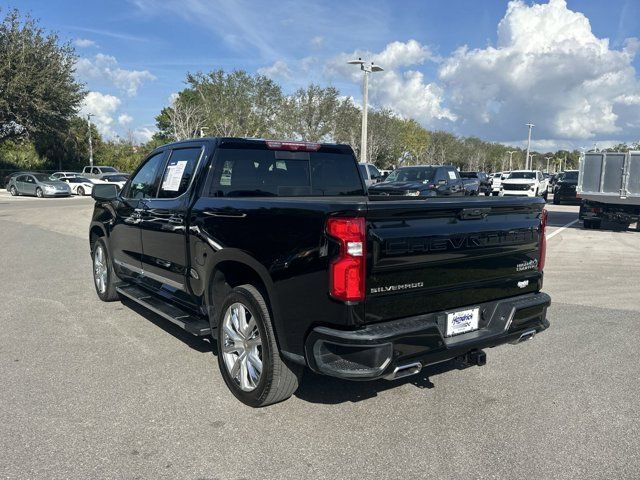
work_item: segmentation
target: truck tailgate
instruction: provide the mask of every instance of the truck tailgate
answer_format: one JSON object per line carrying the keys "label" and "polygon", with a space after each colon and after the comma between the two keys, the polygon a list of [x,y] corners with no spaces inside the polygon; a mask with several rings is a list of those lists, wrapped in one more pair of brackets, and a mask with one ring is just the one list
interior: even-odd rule
{"label": "truck tailgate", "polygon": [[478,197],[470,199],[452,198],[421,200],[368,201],[367,221],[369,261],[367,267],[365,317],[366,322],[375,322],[468,306],[499,299],[539,291],[542,285],[542,275],[538,270],[540,235],[540,220],[545,201],[537,198],[513,198]]}

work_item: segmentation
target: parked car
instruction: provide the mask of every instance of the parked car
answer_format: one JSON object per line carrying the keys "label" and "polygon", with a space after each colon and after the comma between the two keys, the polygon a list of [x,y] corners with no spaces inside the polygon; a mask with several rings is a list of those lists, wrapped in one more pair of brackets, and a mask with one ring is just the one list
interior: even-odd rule
{"label": "parked car", "polygon": [[127,174],[119,173],[117,174],[106,174],[102,175],[100,179],[94,179],[94,183],[111,183],[116,184],[119,188],[123,188],[125,184],[129,177]]}
{"label": "parked car", "polygon": [[548,195],[547,182],[541,171],[531,170],[517,170],[511,172],[507,178],[501,182],[500,192],[499,196],[523,196],[534,197],[541,196],[546,200]]}
{"label": "parked car", "polygon": [[363,178],[367,187],[375,184],[382,180],[384,175],[380,172],[375,165],[367,163],[359,163],[358,166],[360,173]]}
{"label": "parked car", "polygon": [[89,178],[101,178],[103,175],[120,173],[118,169],[114,167],[110,166],[85,166],[82,172],[82,176]]}
{"label": "parked car", "polygon": [[64,182],[68,184],[71,189],[72,193],[81,196],[87,195],[91,195],[93,189],[94,183],[89,179],[85,177],[79,176],[69,176],[67,177],[60,177],[59,180]]}
{"label": "parked car", "polygon": [[475,179],[479,181],[478,193],[483,193],[486,195],[490,195],[492,190],[492,182],[488,175],[484,172],[463,171],[459,173],[464,182],[466,182],[465,178],[466,179]]}
{"label": "parked car", "polygon": [[545,316],[551,299],[541,291],[545,254],[546,211],[540,198],[434,198],[427,201],[368,196],[351,147],[344,145],[227,138],[206,138],[169,144],[155,150],[142,162],[122,191],[109,184],[94,185],[95,206],[89,234],[93,279],[98,297],[106,302],[126,297],[195,335],[213,337],[217,343],[218,361],[225,383],[238,399],[254,408],[287,399],[296,389],[305,366],[319,373],[353,380],[394,379],[419,373],[423,366],[455,358],[472,366],[485,364],[484,348],[526,340],[550,326]]}
{"label": "parked car", "polygon": [[558,176],[555,186],[553,188],[553,203],[557,205],[564,201],[567,202],[571,202],[575,203],[580,201],[577,196],[576,191],[578,180],[578,170],[568,170],[570,171],[561,172]]}
{"label": "parked car", "polygon": [[80,176],[81,174],[77,172],[65,171],[62,171],[58,172],[53,172],[52,176],[59,179],[63,177],[71,177]]}
{"label": "parked car", "polygon": [[463,196],[467,194],[463,183],[456,168],[452,166],[414,166],[397,168],[384,181],[373,186],[368,189],[369,195],[378,196],[417,196],[424,197],[447,196]]}
{"label": "parked car", "polygon": [[27,173],[25,174],[15,175],[10,178],[8,189],[12,196],[25,195],[33,195],[41,198],[46,197],[50,197],[71,196],[71,190],[69,185],[49,175],[40,173]]}
{"label": "parked car", "polygon": [[491,194],[494,195],[499,195],[501,186],[503,181],[509,177],[510,171],[505,171],[503,172],[497,172],[493,174],[491,182],[491,189],[492,187]]}

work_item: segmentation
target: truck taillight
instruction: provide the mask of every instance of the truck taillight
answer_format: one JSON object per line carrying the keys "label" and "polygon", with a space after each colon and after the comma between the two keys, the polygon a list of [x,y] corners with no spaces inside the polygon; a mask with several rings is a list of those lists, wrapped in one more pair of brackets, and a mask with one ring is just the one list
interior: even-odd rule
{"label": "truck taillight", "polygon": [[546,230],[548,214],[547,210],[543,209],[541,214],[540,223],[540,245],[539,249],[538,270],[540,272],[542,272],[544,268],[546,257]]}
{"label": "truck taillight", "polygon": [[331,297],[344,301],[363,301],[365,296],[365,265],[366,253],[365,248],[366,244],[365,221],[363,217],[335,217],[327,220],[326,231],[329,236],[337,240],[340,244],[340,251],[338,257],[331,262],[329,269],[329,289]]}

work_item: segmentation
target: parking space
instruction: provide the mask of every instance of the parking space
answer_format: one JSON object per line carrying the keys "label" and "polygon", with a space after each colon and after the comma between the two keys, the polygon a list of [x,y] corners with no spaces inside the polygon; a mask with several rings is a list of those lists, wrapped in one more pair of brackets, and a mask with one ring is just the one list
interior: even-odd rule
{"label": "parking space", "polygon": [[0,191],[0,324],[0,406],[0,478],[183,478],[187,479],[294,478],[526,478],[537,479],[636,478],[640,465],[639,381],[635,338],[640,314],[640,296],[636,293],[640,275],[634,262],[640,247],[640,233],[582,229],[577,219],[578,206],[549,206],[549,238],[544,290],[552,296],[551,329],[527,343],[488,350],[488,365],[458,370],[449,365],[424,370],[419,376],[393,382],[350,383],[307,373],[296,396],[283,403],[255,411],[236,401],[223,383],[210,342],[192,337],[153,314],[127,304],[99,302],[93,287],[86,231],[93,207],[91,198],[45,199],[12,198]]}

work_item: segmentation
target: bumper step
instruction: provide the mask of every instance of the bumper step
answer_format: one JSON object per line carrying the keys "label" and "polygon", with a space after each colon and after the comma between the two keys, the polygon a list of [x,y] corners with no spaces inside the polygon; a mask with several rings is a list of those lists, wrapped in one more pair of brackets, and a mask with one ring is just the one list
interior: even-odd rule
{"label": "bumper step", "polygon": [[149,292],[148,291],[134,285],[120,285],[116,287],[118,293],[166,319],[188,332],[196,336],[205,336],[211,333],[210,326],[207,319],[193,315]]}

